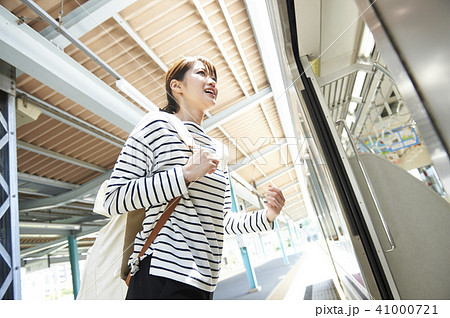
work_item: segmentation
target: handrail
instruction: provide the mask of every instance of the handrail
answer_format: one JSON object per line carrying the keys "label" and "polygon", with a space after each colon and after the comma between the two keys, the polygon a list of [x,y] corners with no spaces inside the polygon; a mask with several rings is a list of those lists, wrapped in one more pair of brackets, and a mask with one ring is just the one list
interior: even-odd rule
{"label": "handrail", "polygon": [[384,66],[377,62],[374,62],[373,65],[373,67],[379,70],[383,73],[393,82],[395,82],[390,73]]}
{"label": "handrail", "polygon": [[[373,150],[373,149],[369,147],[362,141],[357,137],[355,137],[362,146],[367,149],[370,153],[375,154],[377,153]],[[350,136],[349,137],[350,139]]]}
{"label": "handrail", "polygon": [[388,238],[389,242],[392,248],[384,251],[385,252],[389,252],[393,251],[396,247],[396,245],[391,233],[391,232],[382,212],[381,208],[370,180],[368,177],[366,170],[360,158],[354,142],[349,130],[344,120],[340,119],[340,120],[336,121],[336,125],[342,124],[347,133],[352,147],[355,154],[355,157],[362,171],[364,177],[368,186],[369,190],[375,205],[379,216],[381,220],[386,234]]}

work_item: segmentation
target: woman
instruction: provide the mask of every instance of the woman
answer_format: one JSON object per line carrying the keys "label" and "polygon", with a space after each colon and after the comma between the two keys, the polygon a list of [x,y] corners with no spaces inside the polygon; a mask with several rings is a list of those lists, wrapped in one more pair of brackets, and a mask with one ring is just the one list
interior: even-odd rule
{"label": "woman", "polygon": [[[181,142],[176,130],[160,113],[148,113],[129,136],[117,161],[106,194],[105,207],[112,216],[142,208],[146,208],[146,217],[143,224],[143,231],[138,234],[135,241],[134,252],[130,259],[132,277],[126,299],[212,299],[219,275],[222,252],[224,232],[232,234],[270,230],[284,203],[284,198],[280,190],[273,187],[269,188],[266,196],[267,208],[250,213],[234,213],[230,211],[231,201],[227,169],[220,167],[213,142],[201,126],[205,112],[215,106],[218,92],[216,70],[210,61],[202,57],[189,57],[177,61],[166,74],[166,86],[168,105],[162,110],[178,117],[189,131],[199,147],[193,152]],[[141,260],[137,257],[146,239],[170,200],[179,196],[183,197],[171,216]]]}

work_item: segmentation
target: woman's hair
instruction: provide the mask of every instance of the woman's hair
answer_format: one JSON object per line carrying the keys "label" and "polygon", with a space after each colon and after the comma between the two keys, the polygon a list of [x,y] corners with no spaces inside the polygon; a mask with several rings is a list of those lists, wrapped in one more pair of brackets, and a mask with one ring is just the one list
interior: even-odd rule
{"label": "woman's hair", "polygon": [[180,107],[173,94],[170,86],[170,82],[174,79],[181,81],[183,80],[185,75],[194,65],[197,60],[203,63],[209,75],[214,78],[217,78],[216,67],[207,58],[200,56],[195,56],[193,57],[185,57],[181,58],[174,63],[171,68],[167,71],[165,80],[167,99],[167,105],[163,108],[159,110],[164,111],[173,114],[178,112]]}

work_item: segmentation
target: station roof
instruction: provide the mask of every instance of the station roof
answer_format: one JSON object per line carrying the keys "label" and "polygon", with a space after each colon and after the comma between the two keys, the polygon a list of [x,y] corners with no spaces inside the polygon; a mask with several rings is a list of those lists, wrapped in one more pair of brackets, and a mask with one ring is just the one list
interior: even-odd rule
{"label": "station roof", "polygon": [[[108,220],[92,212],[96,192],[102,181],[108,178],[123,144],[133,127],[144,114],[165,105],[164,73],[179,56],[203,55],[217,66],[220,91],[217,106],[206,115],[204,125],[209,135],[223,141],[229,148],[229,164],[236,193],[249,210],[260,208],[255,193],[264,194],[269,183],[282,189],[287,200],[284,216],[297,222],[305,219],[307,212],[294,163],[285,141],[286,122],[281,118],[267,69],[258,45],[266,39],[256,37],[245,0],[111,0],[66,0],[62,2],[57,0],[35,0],[42,11],[53,18],[88,50],[83,51],[58,32],[21,1],[0,1],[1,19],[16,22],[11,28],[18,43],[10,45],[2,57],[17,68],[17,97],[24,105],[18,113],[17,142],[21,246],[21,258],[67,255],[67,235],[76,234],[81,253],[92,245],[97,232]],[[324,48],[334,39],[335,22],[347,14],[358,19],[358,10],[349,11],[326,0],[320,9],[312,8],[311,36],[317,36],[310,49],[324,55],[320,65],[322,74],[330,73],[340,67],[354,63],[363,27],[362,21],[357,21],[335,47]],[[103,61],[103,67],[85,52],[89,51]],[[118,89],[118,81],[125,82],[126,88]]]}

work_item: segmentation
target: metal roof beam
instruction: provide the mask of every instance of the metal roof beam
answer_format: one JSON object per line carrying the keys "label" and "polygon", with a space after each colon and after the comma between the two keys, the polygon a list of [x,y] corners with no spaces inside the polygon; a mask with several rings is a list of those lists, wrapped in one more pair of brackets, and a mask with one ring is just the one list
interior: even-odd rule
{"label": "metal roof beam", "polygon": [[[65,238],[57,239],[53,241],[35,246],[21,251],[20,254],[20,258],[22,259],[30,256],[36,253],[45,251],[44,255],[48,253],[49,253],[48,249],[58,248],[62,245],[67,244],[67,237],[63,237]],[[92,234],[99,231],[99,228],[92,228],[81,232],[77,234],[77,238],[88,235]]]}
{"label": "metal roof beam", "polygon": [[250,108],[273,96],[272,89],[268,87],[241,101],[231,106],[219,113],[205,120],[203,125],[206,132],[208,132],[218,127],[224,123],[229,121],[234,118],[241,115],[245,112]]}
{"label": "metal roof beam", "polygon": [[36,183],[64,189],[71,189],[69,190],[75,189],[79,187],[79,185],[61,181],[56,180],[38,176],[24,173],[20,172],[18,172],[18,179],[22,181]]}
{"label": "metal roof beam", "polygon": [[[73,10],[63,17],[63,27],[72,34],[75,38],[79,38],[102,23],[110,18],[115,14],[121,11],[137,1],[138,0],[90,0]],[[40,34],[49,40],[54,44],[61,48],[65,48],[72,43],[53,28],[49,26],[40,32]]]}
{"label": "metal roof beam", "polygon": [[278,177],[283,174],[288,172],[295,168],[294,164],[290,166],[287,166],[287,167],[276,172],[264,178],[257,181],[256,184],[257,187],[261,186],[261,185],[270,181]]}
{"label": "metal roof beam", "polygon": [[39,81],[115,125],[129,133],[145,114],[144,112],[86,69],[53,45],[26,24],[17,25],[17,18],[3,7],[0,7],[0,46],[0,58],[20,69]]}
{"label": "metal roof beam", "polygon": [[252,185],[248,182],[242,177],[239,174],[235,173],[230,173],[231,177],[237,182],[238,182],[242,185],[248,190],[255,194],[261,198],[264,196]]}
{"label": "metal roof beam", "polygon": [[139,35],[128,23],[121,15],[117,13],[113,15],[113,17],[120,26],[127,32],[130,37],[134,39],[137,44],[146,52],[161,69],[165,72],[167,72],[168,68],[167,66],[159,57],[147,44]]}
{"label": "metal roof beam", "polygon": [[294,193],[286,197],[285,198],[286,202],[287,201],[297,196],[300,196],[302,199],[302,195],[301,192],[297,192],[295,193]]}
{"label": "metal roof beam", "polygon": [[[114,14],[122,10],[138,0],[90,0],[73,10],[63,17],[63,26],[70,34],[76,38],[79,38],[107,20]],[[65,37],[52,27],[50,26],[40,31],[40,34],[59,48],[63,49],[72,43]],[[16,77],[18,77],[24,73],[20,70],[16,70]]]}
{"label": "metal roof beam", "polygon": [[298,181],[294,181],[290,183],[281,187],[280,190],[283,191],[288,189],[292,187],[293,186],[298,185]]}
{"label": "metal roof beam", "polygon": [[42,228],[32,227],[23,227],[22,225],[23,221],[19,224],[20,230],[20,235],[34,235],[38,236],[43,235],[56,235],[64,237],[68,236],[72,234],[71,230],[58,229],[50,228],[46,228],[40,227]]}
{"label": "metal roof beam", "polygon": [[75,37],[69,32],[61,25],[50,15],[33,1],[31,0],[21,0],[24,4],[37,14],[40,18],[46,22],[56,30],[63,35],[74,45],[98,64],[111,75],[117,79],[122,77],[113,69],[94,53],[85,45]]}
{"label": "metal roof beam", "polygon": [[34,106],[38,107],[42,112],[44,114],[48,116],[86,133],[120,148],[122,147],[125,141],[114,135],[76,117],[44,101],[21,90],[17,88],[17,92],[23,95],[27,102],[31,102]]}
{"label": "metal roof beam", "polygon": [[19,212],[33,211],[45,209],[48,209],[59,206],[78,200],[82,198],[86,195],[97,191],[103,181],[109,179],[112,169],[98,177],[82,185],[76,189],[68,192],[63,193],[53,197],[27,201],[23,202],[19,202]]}
{"label": "metal roof beam", "polygon": [[[245,157],[248,157],[248,155],[244,149],[239,145],[235,139],[230,136],[222,126],[219,126],[218,128],[226,137]],[[254,162],[253,164],[257,170],[264,175],[265,175],[264,171]]]}
{"label": "metal roof beam", "polygon": [[106,172],[107,169],[78,159],[49,150],[42,147],[36,146],[17,139],[17,148],[23,149],[29,151],[45,156],[62,161],[85,168],[96,171],[101,172]]}
{"label": "metal roof beam", "polygon": [[299,205],[303,203],[304,203],[304,199],[300,199],[300,200],[293,202],[283,207],[283,209],[287,209],[293,207],[291,206]]}
{"label": "metal roof beam", "polygon": [[280,144],[274,144],[270,146],[264,148],[263,150],[257,151],[246,156],[246,158],[239,162],[229,167],[229,171],[234,171],[254,163],[260,158],[273,152],[280,149],[280,148],[288,143],[284,142]]}

